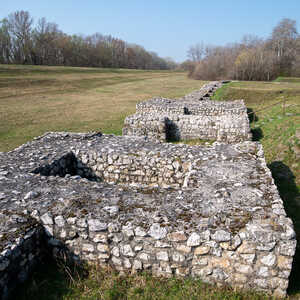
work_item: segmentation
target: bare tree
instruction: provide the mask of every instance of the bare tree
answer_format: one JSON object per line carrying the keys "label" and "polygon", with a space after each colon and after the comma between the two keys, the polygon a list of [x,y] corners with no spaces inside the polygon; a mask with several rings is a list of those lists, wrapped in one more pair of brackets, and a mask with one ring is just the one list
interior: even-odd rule
{"label": "bare tree", "polygon": [[289,75],[292,67],[293,62],[297,54],[297,42],[298,34],[296,26],[296,21],[290,19],[284,18],[286,19],[281,20],[277,26],[273,30],[272,35],[270,41],[271,46],[277,54],[278,60],[278,64],[281,75]]}
{"label": "bare tree", "polygon": [[31,45],[32,47],[31,39],[31,35],[33,20],[30,16],[29,12],[23,11],[18,11],[13,13],[8,16],[8,29],[12,40],[13,48],[13,54],[16,61],[20,63],[30,63],[31,61],[30,57]]}
{"label": "bare tree", "polygon": [[[201,49],[204,49],[204,54],[199,61],[196,62],[196,66],[191,73],[192,77],[200,79],[208,79],[213,80],[222,78],[226,78],[248,80],[270,80],[275,78],[280,75],[284,75],[299,74],[300,58],[300,38],[297,32],[295,20],[283,19],[279,23],[273,30],[271,37],[265,40],[253,35],[245,35],[240,43],[230,44],[224,47],[207,45],[207,46],[202,45]],[[196,50],[196,46],[192,46],[187,57],[195,57]]]}
{"label": "bare tree", "polygon": [[38,19],[37,27],[33,30],[32,34],[33,40],[32,60],[34,64],[41,64],[52,65],[57,64],[56,49],[56,43],[60,36],[60,32],[58,28],[57,24],[47,22],[45,18]]}
{"label": "bare tree", "polygon": [[296,22],[295,20],[287,19],[287,18],[280,21],[280,22],[273,30],[271,38],[274,47],[277,52],[278,57],[284,56],[286,52],[287,52],[293,47],[294,43],[298,36],[298,34],[296,26]]}
{"label": "bare tree", "polygon": [[203,57],[204,57],[205,53],[205,46],[203,42],[202,42],[192,46],[188,49],[187,55],[188,53],[188,58],[195,62],[200,62]]}
{"label": "bare tree", "polygon": [[11,39],[8,28],[8,23],[7,19],[2,19],[4,20],[0,21],[0,63],[10,63],[11,61]]}
{"label": "bare tree", "polygon": [[7,19],[0,20],[0,63],[32,64],[47,65],[81,66],[96,67],[130,68],[147,69],[165,69],[172,68],[176,65],[170,59],[166,60],[158,56],[156,53],[150,52],[138,45],[130,45],[127,42],[109,35],[106,36],[98,33],[89,36],[79,35],[73,35],[71,36],[60,31],[55,23],[47,22],[45,18],[39,19],[34,29],[33,26],[33,20],[28,12],[24,11],[18,11],[9,15]]}

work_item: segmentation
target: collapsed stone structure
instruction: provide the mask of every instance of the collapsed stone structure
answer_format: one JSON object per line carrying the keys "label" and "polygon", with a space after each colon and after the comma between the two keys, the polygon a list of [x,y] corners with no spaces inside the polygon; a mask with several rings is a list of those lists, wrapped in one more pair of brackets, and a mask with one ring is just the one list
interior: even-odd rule
{"label": "collapsed stone structure", "polygon": [[190,94],[177,100],[162,98],[155,98],[141,102],[136,105],[136,114],[127,117],[124,122],[123,135],[146,136],[163,141],[173,141],[197,139],[204,139],[228,142],[238,142],[247,140],[251,140],[251,135],[247,110],[243,100],[229,101],[224,102],[208,100],[211,94],[223,84],[219,82],[214,82],[205,86],[200,90]]}
{"label": "collapsed stone structure", "polygon": [[[64,256],[76,261],[92,261],[110,265],[119,270],[131,271],[150,270],[154,275],[199,277],[204,281],[220,285],[227,284],[243,289],[253,288],[277,296],[285,296],[296,246],[295,234],[292,222],[287,216],[270,172],[266,165],[261,144],[249,141],[250,135],[245,118],[246,109],[242,101],[210,105],[206,98],[221,84],[215,82],[205,86],[202,90],[183,97],[180,102],[166,99],[155,99],[137,105],[138,109],[143,116],[142,125],[147,126],[145,132],[133,122],[129,127],[130,117],[125,123],[124,133],[128,135],[121,137],[96,133],[48,133],[7,153],[0,153],[0,291],[1,299],[7,299],[18,283],[24,281],[49,250],[55,256]],[[179,123],[185,118],[192,117],[206,119],[218,123],[215,131],[210,127],[205,137],[234,143],[215,142],[209,146],[192,146],[162,143],[171,133],[176,137],[177,131],[172,129],[173,123],[180,128],[180,138],[203,138],[202,133],[194,129],[189,132]],[[221,127],[233,117],[241,121],[240,131],[234,126]]]}
{"label": "collapsed stone structure", "polygon": [[241,288],[254,288],[279,296],[285,296],[296,243],[292,222],[286,216],[283,205],[264,158],[262,147],[259,143],[247,141],[234,144],[215,143],[208,147],[160,143],[144,137],[121,137],[97,134],[48,133],[10,152],[0,154],[0,292],[4,300],[19,281],[23,281],[43,256],[45,249],[52,249],[53,255],[66,255],[76,260],[86,260],[109,264],[119,270],[137,271],[143,269],[150,270],[155,275],[198,276],[207,282],[232,285]]}

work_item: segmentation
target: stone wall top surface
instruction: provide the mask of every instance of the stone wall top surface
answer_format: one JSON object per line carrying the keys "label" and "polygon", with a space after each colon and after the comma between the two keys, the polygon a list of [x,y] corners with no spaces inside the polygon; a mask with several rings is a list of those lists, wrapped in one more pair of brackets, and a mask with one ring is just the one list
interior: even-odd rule
{"label": "stone wall top surface", "polygon": [[[28,269],[36,254],[32,254],[37,240],[35,228],[42,225],[49,237],[49,244],[56,249],[63,246],[62,241],[80,258],[111,263],[118,268],[132,269],[152,268],[153,273],[170,276],[173,271],[184,276],[191,274],[209,282],[228,283],[241,288],[258,288],[276,295],[285,295],[296,244],[292,221],[286,217],[283,205],[264,158],[262,147],[259,143],[248,141],[234,144],[214,143],[210,146],[189,146],[182,144],[171,144],[155,142],[144,137],[122,137],[97,134],[64,133],[48,133],[10,152],[0,154],[0,277],[7,281],[4,292],[8,295],[9,288],[14,289],[14,272],[9,280],[4,270],[15,270],[23,265],[23,260],[16,260],[15,249],[23,249]],[[102,172],[103,177],[87,179],[75,173],[74,157],[77,165]],[[150,170],[159,174],[155,178],[166,177],[170,184],[168,188],[163,188],[159,181],[141,185]],[[104,181],[124,173],[135,172],[129,183],[109,184]],[[70,170],[63,176],[41,176],[43,168]],[[175,186],[174,181],[179,174],[182,180]]]}
{"label": "stone wall top surface", "polygon": [[[84,212],[96,216],[105,222],[109,222],[112,218],[110,209],[118,211],[118,220],[125,223],[129,220],[135,222],[147,224],[151,223],[156,214],[163,216],[167,226],[177,227],[181,229],[188,224],[191,230],[204,227],[221,227],[230,230],[243,226],[249,221],[248,214],[254,219],[267,218],[277,218],[281,215],[285,215],[283,208],[276,213],[273,206],[282,203],[263,159],[261,147],[258,143],[246,142],[233,145],[215,143],[212,147],[195,146],[191,147],[183,144],[148,143],[146,138],[140,138],[60,133],[49,133],[33,142],[28,143],[9,153],[2,153],[0,157],[1,169],[0,208],[8,210],[33,210],[38,209],[44,212],[53,210],[53,213],[74,214],[79,218]],[[142,169],[144,160],[153,160],[153,166],[161,162],[174,171],[179,161],[187,166],[185,180],[190,180],[186,188],[174,189],[162,189],[158,187],[146,188],[141,185],[134,186],[122,185],[107,185],[106,183],[92,182],[79,176],[66,176],[62,178],[58,176],[42,176],[30,173],[36,168],[47,163],[51,163],[70,151],[76,154],[76,150],[91,152],[97,155],[116,156],[122,154],[128,159],[139,161]]]}
{"label": "stone wall top surface", "polygon": [[153,112],[160,112],[176,110],[180,111],[180,110],[185,108],[193,114],[193,110],[197,107],[197,111],[209,112],[210,111],[216,111],[220,113],[235,113],[240,112],[240,110],[244,111],[246,108],[243,100],[223,101],[204,100],[200,102],[198,101],[191,101],[172,99],[158,97],[156,98],[152,98],[141,102],[136,105],[137,111],[139,113],[146,112],[147,108]]}

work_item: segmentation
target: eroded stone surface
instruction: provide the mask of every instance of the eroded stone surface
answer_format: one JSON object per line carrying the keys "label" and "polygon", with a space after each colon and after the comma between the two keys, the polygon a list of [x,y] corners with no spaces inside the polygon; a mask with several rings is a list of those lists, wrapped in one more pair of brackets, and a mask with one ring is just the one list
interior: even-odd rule
{"label": "eroded stone surface", "polygon": [[235,144],[215,143],[208,147],[167,144],[151,141],[144,137],[119,137],[110,135],[66,133],[48,133],[8,153],[0,153],[0,214],[0,290],[4,298],[15,286],[12,280],[16,274],[12,270],[22,270],[19,281],[24,280],[37,261],[42,258],[43,247],[51,247],[55,255],[66,251],[72,258],[110,264],[119,270],[133,270],[150,269],[154,275],[200,276],[204,281],[246,288],[254,288],[278,295],[285,293],[296,245],[292,221],[287,217],[270,172],[266,165],[261,144],[254,142],[243,142]]}
{"label": "eroded stone surface", "polygon": [[247,140],[251,140],[251,136],[247,111],[245,106],[243,100],[229,101],[215,101],[209,100],[210,95],[218,88],[222,86],[222,82],[211,82],[198,91],[194,92],[179,99],[153,98],[149,100],[141,102],[136,105],[136,114],[127,117],[124,122],[123,135],[145,136],[162,141],[171,140],[179,140],[202,139],[215,140],[225,142],[239,142]]}

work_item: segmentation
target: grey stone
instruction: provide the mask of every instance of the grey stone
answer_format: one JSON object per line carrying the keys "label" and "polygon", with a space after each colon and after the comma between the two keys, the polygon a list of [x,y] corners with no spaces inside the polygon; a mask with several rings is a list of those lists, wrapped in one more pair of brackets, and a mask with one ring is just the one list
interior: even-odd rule
{"label": "grey stone", "polygon": [[154,247],[157,248],[170,248],[172,247],[170,243],[163,242],[159,240],[157,242],[156,240]]}
{"label": "grey stone", "polygon": [[139,257],[140,259],[145,261],[149,261],[150,259],[150,255],[147,253],[143,253],[145,252],[141,253],[140,252]]}
{"label": "grey stone", "polygon": [[266,267],[260,267],[257,273],[259,275],[257,276],[264,277],[269,277],[270,273],[268,268]]}
{"label": "grey stone", "polygon": [[147,233],[142,227],[136,227],[135,230],[135,235],[137,236],[144,237],[148,234]]}
{"label": "grey stone", "polygon": [[39,193],[35,191],[31,191],[29,192],[24,196],[24,200],[33,199],[39,196]]}
{"label": "grey stone", "polygon": [[167,262],[169,261],[169,257],[168,252],[164,251],[160,251],[156,253],[156,256],[158,260],[166,261]]}
{"label": "grey stone", "polygon": [[[32,270],[25,270],[29,265],[36,263],[43,252],[40,236],[49,235],[45,238],[53,244],[53,256],[60,256],[66,251],[76,261],[85,260],[89,262],[99,261],[102,265],[111,263],[120,271],[130,267],[135,270],[135,260],[141,261],[143,269],[151,269],[154,274],[170,276],[174,273],[181,276],[202,274],[206,282],[232,285],[241,288],[245,285],[275,293],[275,289],[284,292],[291,269],[296,243],[292,222],[286,217],[283,204],[265,161],[261,144],[244,140],[249,139],[245,108],[243,102],[209,103],[207,99],[200,106],[188,97],[183,100],[181,105],[160,99],[138,105],[138,116],[131,121],[150,121],[140,125],[141,136],[117,136],[92,133],[49,133],[7,153],[0,153],[0,171],[10,170],[1,179],[0,239],[2,248],[11,251],[0,255],[0,261],[7,258],[16,272],[26,271],[22,279],[29,275]],[[194,146],[158,142],[153,138],[165,139],[167,126],[174,127],[174,134],[183,133],[182,138],[193,138],[197,133],[213,138],[218,134],[218,141],[210,145]],[[148,112],[154,108],[166,110],[167,114],[160,116]],[[214,121],[220,117],[226,119],[224,128],[214,129],[219,123]],[[38,191],[39,195],[23,200],[28,191]],[[255,283],[256,279],[265,280],[266,287],[262,287]],[[247,125],[242,136],[238,137],[242,123]],[[14,280],[10,272],[3,272],[0,283],[5,275]],[[142,114],[145,110],[146,118],[138,119]],[[271,255],[277,256],[274,266]],[[179,124],[178,131],[174,125]],[[175,116],[168,118],[173,112]],[[166,253],[170,261],[166,261]],[[81,176],[71,176],[76,173]]]}
{"label": "grey stone", "polygon": [[134,236],[134,232],[132,226],[130,225],[126,226],[123,226],[122,229],[122,233],[123,233],[128,237],[132,237]]}
{"label": "grey stone", "polygon": [[109,248],[106,244],[102,244],[98,243],[97,246],[97,250],[102,253],[107,253],[109,252]]}
{"label": "grey stone", "polygon": [[116,215],[119,211],[119,207],[117,206],[107,206],[103,207],[103,210],[107,211],[111,216],[112,216]]}
{"label": "grey stone", "polygon": [[103,243],[107,243],[108,241],[107,234],[105,233],[98,233],[93,237],[93,241],[96,243],[100,243],[99,242]]}
{"label": "grey stone", "polygon": [[83,251],[92,252],[94,251],[94,245],[90,244],[84,244],[83,243],[82,248]]}
{"label": "grey stone", "polygon": [[274,266],[276,262],[276,256],[273,254],[271,253],[269,254],[265,256],[264,256],[260,259],[263,264],[270,267]]}
{"label": "grey stone", "polygon": [[126,244],[122,246],[121,247],[121,251],[124,256],[133,257],[135,256],[135,253],[132,248],[131,245],[127,244]]}
{"label": "grey stone", "polygon": [[185,256],[177,252],[174,252],[172,256],[173,261],[182,263],[183,262],[184,262],[186,258],[185,257]]}
{"label": "grey stone", "polygon": [[44,223],[42,224],[49,225],[53,225],[53,221],[52,216],[48,213],[43,214],[41,217],[41,221]]}
{"label": "grey stone", "polygon": [[99,231],[103,231],[107,229],[107,223],[101,222],[100,220],[96,219],[90,219],[88,220],[89,230],[91,231],[95,231],[95,232]]}
{"label": "grey stone", "polygon": [[292,241],[287,241],[281,244],[279,248],[279,253],[283,255],[292,256],[295,254],[296,244],[297,243],[296,240],[290,240]]}
{"label": "grey stone", "polygon": [[111,233],[119,232],[120,230],[120,228],[118,224],[114,223],[109,223],[108,226],[108,231]]}
{"label": "grey stone", "polygon": [[153,223],[155,224],[152,224],[148,232],[148,234],[152,237],[157,240],[165,238],[167,234],[167,232],[166,228],[159,226],[161,225],[157,223]]}
{"label": "grey stone", "polygon": [[143,269],[143,265],[141,261],[137,260],[134,260],[133,265],[133,269],[136,270],[142,270]]}
{"label": "grey stone", "polygon": [[120,252],[118,247],[113,247],[111,252],[114,256],[119,257],[120,256]]}
{"label": "grey stone", "polygon": [[130,269],[132,266],[132,265],[129,259],[128,258],[124,258],[123,262],[124,266],[126,269]]}
{"label": "grey stone", "polygon": [[189,237],[187,241],[187,246],[196,246],[200,245],[201,241],[201,239],[200,235],[194,232],[189,236]]}
{"label": "grey stone", "polygon": [[231,240],[231,235],[230,233],[223,230],[219,230],[217,231],[212,235],[212,239],[218,242],[226,242]]}
{"label": "grey stone", "polygon": [[63,217],[64,216],[56,216],[54,219],[56,225],[60,227],[63,227],[65,225],[65,221]]}

